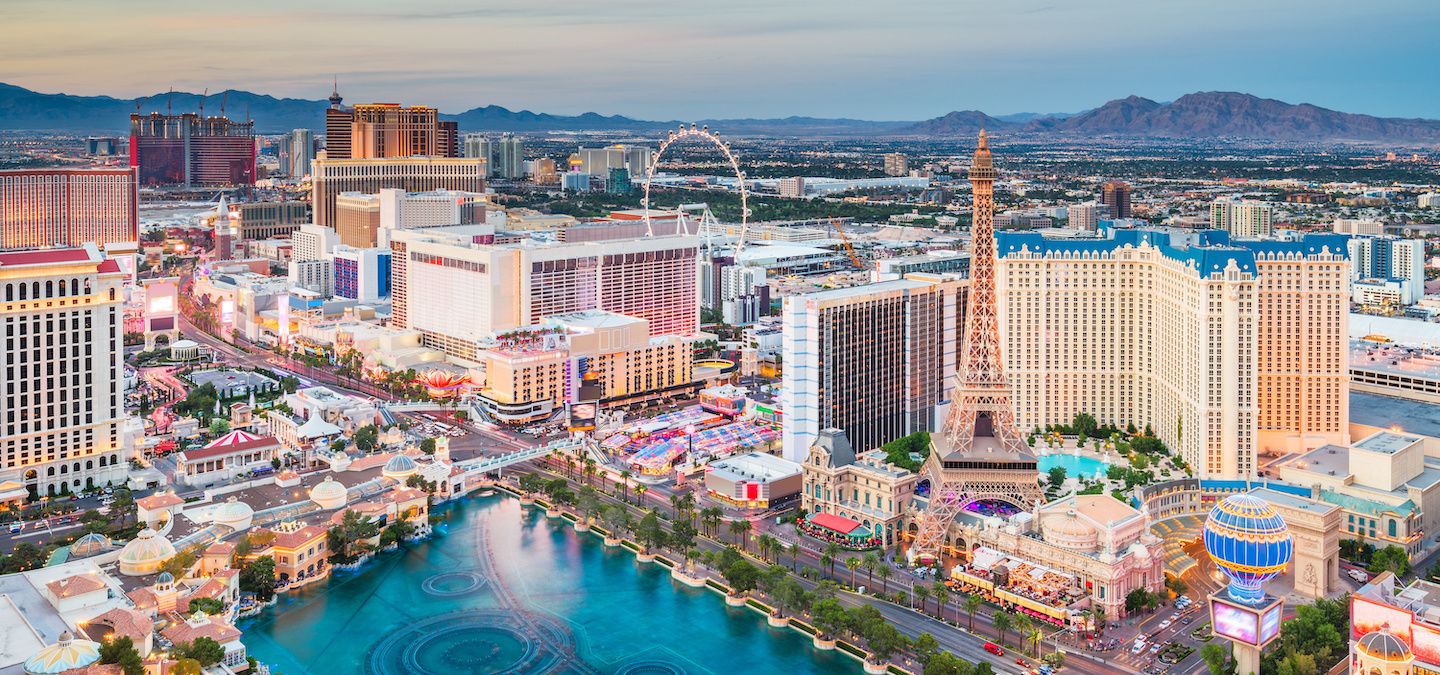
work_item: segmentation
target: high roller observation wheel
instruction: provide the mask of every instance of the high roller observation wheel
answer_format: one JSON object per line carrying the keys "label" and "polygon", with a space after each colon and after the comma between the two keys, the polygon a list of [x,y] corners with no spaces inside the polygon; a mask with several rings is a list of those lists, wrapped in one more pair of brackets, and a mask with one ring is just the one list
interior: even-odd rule
{"label": "high roller observation wheel", "polygon": [[699,139],[707,141],[721,150],[731,166],[736,178],[741,201],[741,221],[740,238],[736,250],[737,255],[743,251],[748,228],[748,218],[750,214],[745,174],[740,168],[736,157],[728,144],[722,141],[718,133],[710,131],[707,126],[698,126],[692,123],[688,127],[682,123],[677,130],[670,131],[647,167],[643,188],[642,209],[648,237],[654,237],[653,225],[650,213],[651,209],[650,196],[653,177],[663,155],[670,146],[678,142],[690,139]]}

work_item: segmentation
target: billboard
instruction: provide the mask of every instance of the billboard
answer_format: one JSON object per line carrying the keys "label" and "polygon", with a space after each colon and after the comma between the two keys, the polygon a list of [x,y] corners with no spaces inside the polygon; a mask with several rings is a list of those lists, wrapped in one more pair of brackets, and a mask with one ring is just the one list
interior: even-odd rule
{"label": "billboard", "polygon": [[1282,604],[1276,604],[1265,612],[1262,616],[1260,622],[1259,636],[1261,644],[1265,644],[1274,639],[1279,635],[1280,630],[1283,606]]}
{"label": "billboard", "polygon": [[1411,633],[1412,614],[1408,611],[1392,607],[1357,596],[1351,596],[1351,617],[1352,639],[1356,639],[1387,625],[1391,632],[1403,636]]}
{"label": "billboard", "polygon": [[598,410],[598,404],[593,402],[586,403],[573,403],[569,405],[568,423],[567,427],[570,432],[590,431],[595,429]]}
{"label": "billboard", "polygon": [[1213,632],[1218,635],[1247,644],[1254,645],[1258,644],[1258,614],[1221,601],[1214,601],[1212,605]]}
{"label": "billboard", "polygon": [[1440,629],[1421,623],[1416,623],[1411,626],[1410,643],[1412,651],[1417,661],[1433,664],[1440,664]]}

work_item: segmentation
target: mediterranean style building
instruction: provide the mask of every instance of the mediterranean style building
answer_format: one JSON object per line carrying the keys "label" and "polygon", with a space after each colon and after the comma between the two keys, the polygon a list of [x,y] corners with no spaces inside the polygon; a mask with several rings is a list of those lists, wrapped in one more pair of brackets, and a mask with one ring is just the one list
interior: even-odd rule
{"label": "mediterranean style building", "polygon": [[803,487],[801,507],[812,514],[822,513],[841,516],[856,521],[869,530],[888,548],[897,543],[919,476],[913,472],[886,462],[884,450],[874,450],[858,455],[841,429],[825,429],[820,431],[802,465]]}
{"label": "mediterranean style building", "polygon": [[1148,229],[1104,229],[1100,238],[1056,239],[1037,232],[999,232],[998,298],[1007,376],[1015,392],[1017,422],[1022,429],[1069,423],[1076,413],[1087,411],[1106,424],[1148,426],[1203,477],[1254,477],[1258,451],[1291,452],[1347,440],[1348,396],[1345,354],[1348,306],[1345,238],[1334,235],[1307,235],[1296,241],[1231,241],[1226,233],[1212,230],[1184,234]]}

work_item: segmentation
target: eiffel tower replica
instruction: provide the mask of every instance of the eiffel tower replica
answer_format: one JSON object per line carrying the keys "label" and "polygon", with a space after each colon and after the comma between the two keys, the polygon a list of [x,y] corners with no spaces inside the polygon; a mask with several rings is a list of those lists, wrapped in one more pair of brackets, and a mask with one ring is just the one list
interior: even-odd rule
{"label": "eiffel tower replica", "polygon": [[964,507],[978,500],[1001,500],[1029,510],[1042,500],[1036,459],[1016,426],[1011,391],[1004,376],[996,312],[995,261],[997,257],[993,223],[993,184],[996,176],[985,130],[981,131],[969,174],[973,195],[972,252],[964,358],[941,434],[932,434],[930,454],[922,470],[932,483],[928,507],[914,516],[918,532],[908,554],[912,563],[938,561],[948,528]]}

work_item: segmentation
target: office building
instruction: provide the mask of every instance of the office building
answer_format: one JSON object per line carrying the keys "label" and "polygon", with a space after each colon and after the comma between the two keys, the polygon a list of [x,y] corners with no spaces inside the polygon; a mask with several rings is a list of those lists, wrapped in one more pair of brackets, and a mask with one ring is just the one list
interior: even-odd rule
{"label": "office building", "polygon": [[1132,217],[1131,198],[1132,189],[1128,183],[1117,181],[1109,181],[1102,186],[1100,202],[1109,208],[1110,218],[1126,219]]}
{"label": "office building", "polygon": [[336,224],[336,201],[340,194],[347,192],[375,194],[386,188],[395,188],[413,192],[420,192],[440,189],[484,193],[486,164],[482,158],[417,157],[385,159],[322,159],[314,162],[312,180],[312,205],[315,224],[333,228]]}
{"label": "office building", "polygon": [[1109,219],[1108,205],[1093,202],[1084,203],[1067,206],[1067,228],[1088,232],[1096,231],[1101,220]]}
{"label": "office building", "polygon": [[698,238],[687,236],[665,236],[595,242],[565,243],[528,240],[503,244],[479,243],[476,238],[494,230],[482,225],[392,231],[392,325],[422,330],[428,345],[467,358],[479,340],[509,330],[538,323],[546,317],[596,309],[647,320],[651,335],[693,336],[698,328]]}
{"label": "office building", "polygon": [[547,417],[570,402],[593,401],[602,408],[643,403],[667,396],[695,395],[703,383],[695,382],[694,336],[653,335],[647,320],[600,310],[586,310],[550,316],[533,325],[512,329],[487,344],[475,357],[484,365],[484,386],[478,390],[477,402],[496,419],[506,423],[522,423]]}
{"label": "office building", "polygon": [[132,114],[130,128],[130,166],[139,168],[139,183],[144,186],[217,187],[252,185],[255,179],[257,149],[253,121],[237,122],[222,116],[204,117],[194,113],[171,115],[158,113]]}
{"label": "office building", "polygon": [[496,176],[509,179],[519,179],[524,177],[523,143],[519,137],[507,132],[501,135],[496,147]]}
{"label": "office building", "polygon": [[640,176],[646,174],[653,160],[654,150],[647,147],[618,144],[601,148],[579,148],[578,153],[580,162],[579,169],[593,177],[602,178],[607,177],[611,168],[628,168],[633,176]]}
{"label": "office building", "polygon": [[282,137],[280,150],[281,160],[281,169],[288,177],[298,179],[309,174],[311,169],[311,163],[315,158],[315,142],[313,132],[309,129],[296,129]]}
{"label": "office building", "polygon": [[1425,247],[1423,239],[1404,239],[1392,236],[1353,237],[1348,242],[1351,267],[1351,279],[1357,283],[1367,280],[1391,281],[1399,291],[1399,305],[1409,305],[1418,302],[1425,292]]}
{"label": "office building", "polygon": [[488,135],[479,133],[465,134],[463,156],[467,158],[478,158],[486,160],[487,176],[495,176],[498,169],[498,163],[495,148]]}
{"label": "office building", "polygon": [[122,484],[128,476],[129,450],[123,438],[122,314],[124,273],[116,262],[105,258],[94,244],[78,247],[0,253],[0,286],[4,287],[0,316],[5,326],[4,372],[5,388],[3,432],[0,436],[0,483],[17,482],[37,496],[77,493],[87,488]]}
{"label": "office building", "polygon": [[1273,210],[1270,204],[1246,200],[1240,201],[1221,199],[1211,203],[1211,228],[1228,231],[1233,238],[1259,238],[1268,237],[1273,234]]}
{"label": "office building", "polygon": [[620,168],[610,169],[606,184],[606,194],[627,195],[633,192],[633,187],[630,174],[628,169]]}
{"label": "office building", "polygon": [[0,248],[67,247],[93,242],[103,249],[106,245],[123,243],[134,246],[138,240],[138,174],[135,168],[50,168],[0,170]]}
{"label": "office building", "polygon": [[459,141],[456,123],[439,120],[438,110],[427,106],[404,106],[392,103],[359,104],[349,108],[339,105],[339,95],[334,93],[326,113],[327,159],[377,159],[419,156],[459,157]]}
{"label": "office building", "polygon": [[1336,219],[1332,226],[1332,231],[1337,234],[1364,236],[1380,236],[1385,234],[1384,222],[1374,219]]}
{"label": "office building", "polygon": [[289,237],[302,225],[310,222],[310,210],[307,202],[292,200],[269,202],[248,202],[233,204],[231,211],[234,215],[233,222],[236,237],[240,240],[248,241]]}
{"label": "office building", "polygon": [[335,247],[330,255],[332,265],[333,293],[335,297],[348,298],[364,302],[378,300],[389,296],[391,292],[391,251],[387,248],[359,248],[342,244]]}
{"label": "office building", "polygon": [[538,184],[555,184],[559,182],[559,177],[556,162],[551,158],[539,158],[533,161],[532,180]]}
{"label": "office building", "polygon": [[579,171],[572,171],[562,175],[561,180],[561,187],[563,192],[586,192],[590,191],[591,185],[591,174]]}
{"label": "office building", "polygon": [[883,156],[883,170],[885,175],[895,177],[908,176],[910,171],[909,164],[907,156],[901,153],[888,153]]}
{"label": "office building", "polygon": [[952,277],[918,275],[914,278],[785,297],[782,310],[784,369],[780,403],[787,416],[782,442],[784,457],[801,463],[822,429],[841,429],[855,447],[869,450],[909,434],[933,429],[937,404],[943,399],[947,381],[954,375],[957,332],[963,318],[962,282]]}
{"label": "office building", "polygon": [[1202,477],[1254,478],[1256,451],[1292,452],[1345,440],[1348,424],[1345,343],[1347,314],[1344,237],[1312,234],[1293,242],[1243,241],[1232,245],[1226,233],[1210,230],[1184,234],[1144,229],[1118,229],[1102,240],[1048,238],[1037,232],[1003,232],[998,235],[1001,323],[1007,377],[1014,387],[1017,425],[1024,430],[1064,423],[1083,411],[1106,423],[1150,428]]}
{"label": "office building", "polygon": [[1417,199],[1417,206],[1420,208],[1440,208],[1440,193],[1431,192],[1419,195]]}
{"label": "office building", "polygon": [[780,179],[777,184],[777,189],[778,193],[781,197],[800,198],[805,196],[805,178],[798,176]]}

